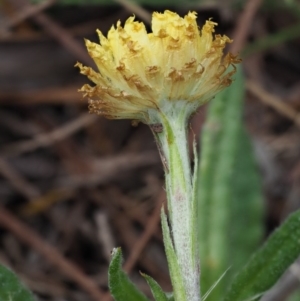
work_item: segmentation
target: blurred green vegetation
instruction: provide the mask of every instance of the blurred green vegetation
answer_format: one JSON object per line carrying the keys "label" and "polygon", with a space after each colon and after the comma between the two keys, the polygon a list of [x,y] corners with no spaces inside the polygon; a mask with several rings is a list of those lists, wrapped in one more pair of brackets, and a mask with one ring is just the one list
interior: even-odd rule
{"label": "blurred green vegetation", "polygon": [[201,272],[201,287],[203,296],[228,268],[230,269],[206,300],[221,300],[233,276],[249,259],[251,255],[257,248],[263,237],[263,198],[260,178],[254,158],[252,147],[242,122],[243,105],[245,90],[242,68],[239,66],[234,83],[228,88],[217,95],[210,105],[201,140],[201,155],[199,164],[198,177],[199,182],[197,194],[198,204],[198,218]]}

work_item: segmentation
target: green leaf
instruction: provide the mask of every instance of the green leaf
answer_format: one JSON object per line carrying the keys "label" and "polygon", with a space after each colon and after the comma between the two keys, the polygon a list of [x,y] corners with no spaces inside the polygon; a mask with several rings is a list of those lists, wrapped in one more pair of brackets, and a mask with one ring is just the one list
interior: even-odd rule
{"label": "green leaf", "polygon": [[300,254],[300,210],[290,216],[270,237],[259,251],[257,251],[244,268],[236,276],[228,292],[225,294],[224,301],[242,301],[265,292],[273,286],[278,280],[289,266],[297,259]]}
{"label": "green leaf", "polygon": [[[202,295],[207,292],[225,271],[231,266],[230,259],[230,243],[229,236],[232,219],[232,207],[231,203],[232,191],[232,178],[238,143],[238,135],[241,124],[242,104],[244,96],[244,87],[243,78],[240,68],[235,81],[229,88],[218,94],[210,104],[206,121],[202,132],[201,143],[201,154],[198,171],[199,184],[196,188],[196,192],[198,204],[198,226],[199,234],[198,238],[200,251],[201,273],[201,287]],[[227,284],[226,277],[217,285],[206,300],[216,300],[220,299]]]}
{"label": "green leaf", "polygon": [[141,273],[141,274],[145,279],[150,287],[152,293],[156,301],[169,301],[169,300],[166,294],[155,280],[151,277],[145,274]]}
{"label": "green leaf", "polygon": [[109,288],[112,295],[116,301],[149,301],[147,297],[143,293],[139,291],[136,287],[130,280],[127,275],[123,272],[122,267],[122,255],[121,248],[114,248],[112,255],[112,259],[109,268]]}
{"label": "green leaf", "polygon": [[230,246],[231,250],[230,255],[230,262],[233,271],[232,275],[246,264],[249,258],[262,242],[264,233],[263,219],[264,211],[263,193],[262,190],[261,180],[255,160],[251,143],[249,138],[244,128],[242,126],[239,131],[238,140],[239,142],[233,170],[232,194],[231,205],[232,212],[231,213],[232,221],[230,225]]}
{"label": "green leaf", "polygon": [[7,301],[34,301],[33,295],[28,291],[18,279],[16,275],[6,267],[0,265],[0,300]]}
{"label": "green leaf", "polygon": [[201,267],[201,287],[202,295],[207,292],[230,266],[230,269],[223,279],[217,284],[208,296],[206,300],[221,300],[236,270],[244,265],[249,257],[256,248],[262,237],[262,198],[260,182],[256,168],[249,139],[243,127],[242,120],[243,104],[245,89],[241,66],[239,66],[233,84],[217,96],[210,104],[206,121],[202,132],[200,161],[198,167],[198,178],[199,184],[195,186],[195,199],[197,211],[197,218],[198,239]]}
{"label": "green leaf", "polygon": [[174,294],[174,299],[177,300],[183,301],[187,301],[187,299],[184,285],[183,280],[175,251],[172,243],[170,231],[166,215],[164,211],[164,208],[162,208],[161,213],[161,220],[162,226],[163,238],[168,264],[170,271],[171,281],[173,286]]}

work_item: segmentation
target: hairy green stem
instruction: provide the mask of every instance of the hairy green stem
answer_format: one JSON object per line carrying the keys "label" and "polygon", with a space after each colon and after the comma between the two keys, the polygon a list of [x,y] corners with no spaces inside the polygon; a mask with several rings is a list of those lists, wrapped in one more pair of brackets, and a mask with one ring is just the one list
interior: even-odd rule
{"label": "hairy green stem", "polygon": [[159,114],[156,113],[152,118],[152,130],[155,134],[165,170],[169,217],[170,226],[175,250],[182,277],[184,282],[185,290],[188,301],[200,301],[199,275],[199,263],[197,259],[197,253],[194,249],[193,208],[192,198],[193,194],[192,183],[192,177],[189,154],[187,135],[187,126],[191,108],[184,102],[176,101],[178,102],[166,102]]}

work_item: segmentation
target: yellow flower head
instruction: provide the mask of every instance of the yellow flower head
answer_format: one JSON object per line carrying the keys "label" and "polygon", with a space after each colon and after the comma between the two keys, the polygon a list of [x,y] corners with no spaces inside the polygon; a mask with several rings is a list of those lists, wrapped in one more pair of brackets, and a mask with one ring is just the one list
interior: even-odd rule
{"label": "yellow flower head", "polygon": [[135,119],[149,124],[149,115],[153,110],[160,111],[168,103],[183,101],[189,106],[192,114],[198,107],[209,100],[219,91],[231,83],[231,77],[235,71],[234,63],[238,63],[239,59],[229,53],[223,58],[223,48],[232,41],[226,36],[213,35],[215,23],[208,20],[200,31],[197,25],[195,12],[189,12],[183,19],[177,14],[170,11],[162,13],[153,12],[152,21],[152,33],[148,34],[143,23],[134,21],[134,17],[130,17],[122,28],[120,21],[108,31],[107,39],[98,29],[100,45],[86,40],[86,46],[90,55],[97,65],[99,73],[78,63],[81,73],[87,76],[96,85],[92,86],[86,84],[79,90],[89,97],[89,105],[90,111],[113,119]]}

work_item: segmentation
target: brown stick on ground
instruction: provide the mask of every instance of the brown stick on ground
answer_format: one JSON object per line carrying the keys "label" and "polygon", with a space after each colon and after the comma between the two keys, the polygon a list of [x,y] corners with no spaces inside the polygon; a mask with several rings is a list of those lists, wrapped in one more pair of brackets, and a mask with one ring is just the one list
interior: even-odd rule
{"label": "brown stick on ground", "polygon": [[151,13],[150,13],[145,9],[136,3],[129,0],[113,0],[123,6],[126,10],[130,12],[135,14],[145,22],[148,24],[151,24]]}
{"label": "brown stick on ground", "polygon": [[48,260],[49,262],[70,279],[77,283],[81,288],[87,292],[94,301],[102,301],[105,294],[97,285],[91,278],[86,275],[76,266],[71,262],[65,258],[52,246],[46,243],[32,230],[28,226],[18,219],[11,213],[3,207],[0,207],[0,225],[4,227],[10,231],[15,235],[22,241],[34,249]]}
{"label": "brown stick on ground", "polygon": [[0,173],[3,177],[9,181],[10,185],[29,199],[32,199],[40,196],[41,195],[38,189],[33,185],[25,178],[12,166],[4,159],[0,157]]}
{"label": "brown stick on ground", "polygon": [[235,53],[241,51],[245,44],[247,37],[249,31],[251,26],[252,21],[262,1],[263,0],[248,0],[242,13],[239,15],[238,20],[236,24],[235,29],[232,35],[234,41],[229,48],[230,52]]}
{"label": "brown stick on ground", "polygon": [[280,114],[291,120],[298,126],[300,126],[300,114],[290,106],[278,97],[274,95],[273,95],[267,91],[261,86],[256,82],[252,80],[247,80],[246,83],[246,88],[261,101],[274,109]]}
{"label": "brown stick on ground", "polygon": [[0,24],[1,27],[7,29],[7,30],[11,28],[12,27],[17,25],[23,21],[53,5],[56,1],[57,0],[46,0],[42,2],[35,5],[29,4],[25,6],[18,10],[18,12],[11,17],[8,21],[2,21]]}
{"label": "brown stick on ground", "polygon": [[87,52],[81,44],[75,39],[72,36],[68,31],[68,30],[61,26],[53,20],[46,14],[42,12],[37,9],[35,10],[28,0],[9,0],[17,9],[21,10],[25,8],[30,5],[32,11],[30,17],[38,24],[51,36],[55,39],[71,53],[75,58],[79,60],[85,64],[90,65],[92,61]]}
{"label": "brown stick on ground", "polygon": [[166,198],[165,191],[163,190],[158,197],[156,202],[156,206],[152,214],[148,219],[146,228],[141,237],[133,247],[129,257],[126,261],[123,268],[128,274],[131,271],[138,259],[140,255],[157,228],[158,225],[160,220],[160,214],[163,202]]}
{"label": "brown stick on ground", "polygon": [[86,113],[81,115],[75,119],[68,122],[61,126],[56,128],[50,132],[46,133],[39,134],[32,138],[24,141],[19,142],[15,142],[14,144],[4,147],[1,151],[1,155],[5,157],[11,157],[15,156],[20,155],[27,152],[33,151],[41,147],[47,147],[51,146],[57,142],[61,141],[65,139],[83,128],[88,126],[97,120],[97,116]]}
{"label": "brown stick on ground", "polygon": [[78,91],[79,84],[65,87],[54,87],[46,88],[34,89],[23,91],[18,90],[10,91],[0,91],[0,105],[4,104],[15,105],[24,105],[24,106],[40,104],[81,104],[85,106],[86,102],[82,101],[83,97]]}
{"label": "brown stick on ground", "polygon": [[90,65],[92,61],[84,47],[72,37],[68,31],[53,20],[44,13],[41,12],[33,17],[34,21],[44,28],[47,33],[53,37],[72,54],[73,54],[74,58],[79,60],[85,64]]}

